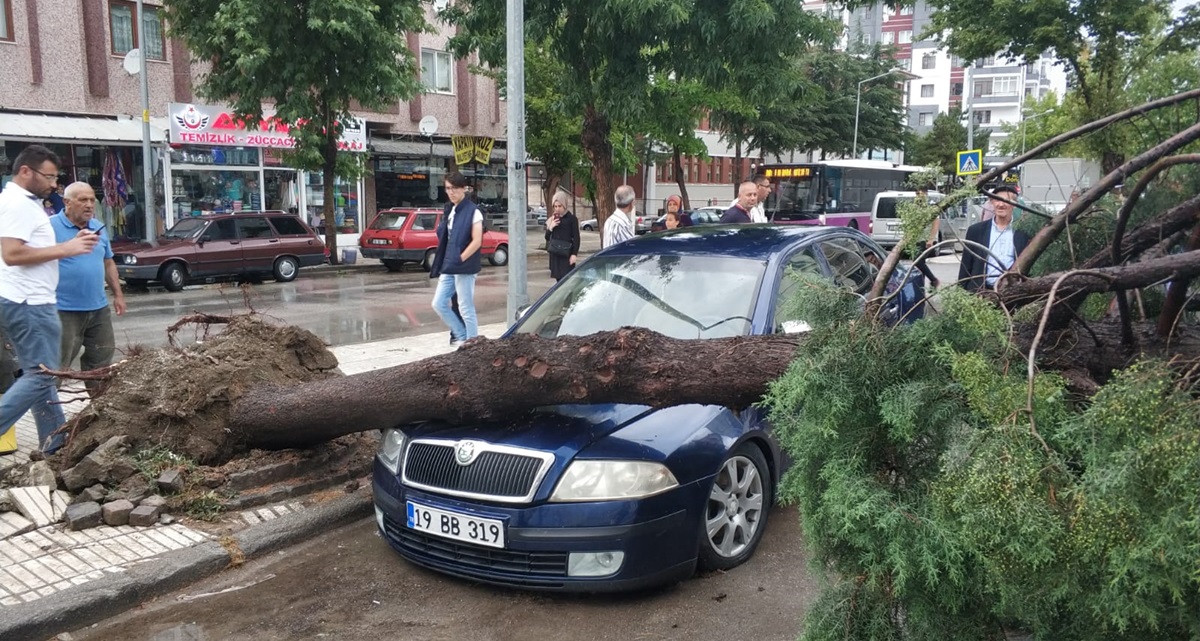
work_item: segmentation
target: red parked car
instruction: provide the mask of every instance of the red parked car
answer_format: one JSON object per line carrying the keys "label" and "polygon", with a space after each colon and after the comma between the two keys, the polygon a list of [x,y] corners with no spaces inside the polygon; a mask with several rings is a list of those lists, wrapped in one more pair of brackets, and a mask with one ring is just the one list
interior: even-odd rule
{"label": "red parked car", "polygon": [[[443,214],[442,209],[424,208],[394,208],[380,211],[361,235],[359,242],[362,257],[379,259],[389,271],[398,271],[405,262],[416,262],[429,272],[437,249],[436,230]],[[495,266],[505,266],[508,261],[508,234],[484,229],[481,253]]]}

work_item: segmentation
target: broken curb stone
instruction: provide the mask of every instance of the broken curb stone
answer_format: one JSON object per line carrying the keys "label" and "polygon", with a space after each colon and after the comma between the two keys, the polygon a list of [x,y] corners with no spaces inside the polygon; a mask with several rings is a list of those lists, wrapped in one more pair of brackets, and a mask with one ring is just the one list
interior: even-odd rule
{"label": "broken curb stone", "polygon": [[121,481],[135,473],[137,469],[123,457],[128,448],[127,436],[114,436],[86,456],[75,466],[63,472],[63,481],[69,491],[76,492],[98,482],[103,483],[108,482],[113,483]]}
{"label": "broken curb stone", "polygon": [[70,503],[73,504],[88,502],[95,502],[99,503],[103,502],[108,492],[106,488],[101,484],[96,484],[82,490]]}
{"label": "broken curb stone", "polygon": [[57,481],[54,472],[46,461],[39,461],[31,464],[29,468],[28,481],[28,485],[57,487]]}
{"label": "broken curb stone", "polygon": [[135,505],[131,502],[125,499],[121,499],[104,504],[102,508],[102,514],[104,523],[111,526],[118,526],[129,524],[130,513],[135,509]]}
{"label": "broken curb stone", "polygon": [[85,502],[68,506],[65,513],[65,519],[67,526],[70,530],[77,531],[98,526],[102,523],[102,508],[97,502]]}
{"label": "broken curb stone", "polygon": [[166,505],[168,499],[156,494],[144,498],[137,504],[140,506],[144,506],[157,508],[161,508]]}

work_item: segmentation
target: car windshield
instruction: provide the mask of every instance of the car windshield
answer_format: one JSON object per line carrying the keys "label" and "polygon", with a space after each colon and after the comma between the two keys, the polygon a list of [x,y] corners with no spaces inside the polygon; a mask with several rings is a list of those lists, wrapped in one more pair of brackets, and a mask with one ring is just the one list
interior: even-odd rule
{"label": "car windshield", "polygon": [[370,228],[378,230],[397,230],[401,229],[408,215],[407,213],[383,212],[378,215],[371,224]]}
{"label": "car windshield", "polygon": [[606,256],[593,259],[573,271],[552,291],[544,302],[521,319],[515,331],[550,338],[565,335],[584,335],[631,326],[647,328],[673,338],[686,339],[739,336],[749,334],[754,302],[765,271],[765,262],[741,258],[699,255],[646,255],[642,256]]}
{"label": "car windshield", "polygon": [[207,221],[199,218],[189,218],[180,221],[165,232],[164,237],[175,239],[187,239],[196,236],[199,232],[205,228]]}

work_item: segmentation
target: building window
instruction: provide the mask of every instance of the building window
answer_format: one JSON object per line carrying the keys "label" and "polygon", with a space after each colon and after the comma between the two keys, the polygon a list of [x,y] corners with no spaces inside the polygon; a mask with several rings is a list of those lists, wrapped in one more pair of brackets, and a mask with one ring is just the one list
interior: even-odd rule
{"label": "building window", "polygon": [[1019,76],[1001,76],[993,79],[992,86],[992,95],[1001,96],[1017,96]]}
{"label": "building window", "polygon": [[930,70],[936,68],[936,54],[931,53],[927,53],[922,56],[922,69]]}
{"label": "building window", "polygon": [[951,57],[950,63],[952,68],[960,68],[963,66],[961,57],[955,55]]}
{"label": "building window", "polygon": [[890,31],[886,31],[881,34],[881,43],[885,45],[890,45],[894,44],[895,33]]}
{"label": "building window", "polygon": [[990,79],[976,80],[973,84],[973,96],[982,97],[991,96],[993,92],[993,80],[989,78]]}
{"label": "building window", "polygon": [[[142,28],[135,28],[136,20],[136,5],[126,0],[109,0],[110,32],[112,43],[112,54],[123,55],[134,49],[141,47],[143,36],[145,41],[145,55],[148,60],[166,60],[162,24],[159,14],[159,8],[145,4]],[[4,0],[7,9],[8,1]]]}
{"label": "building window", "polygon": [[1032,96],[1034,88],[1031,86],[1026,86],[1024,92],[1024,96],[1028,97]]}
{"label": "building window", "polygon": [[896,61],[897,67],[902,69],[906,71],[911,71],[911,58],[903,58]]}
{"label": "building window", "polygon": [[449,94],[453,94],[453,58],[448,52],[425,49],[421,50],[421,73],[422,81],[427,90],[431,92]]}
{"label": "building window", "polygon": [[973,120],[978,125],[990,124],[991,118],[991,110],[973,110]]}
{"label": "building window", "polygon": [[912,15],[913,9],[911,5],[905,5],[900,8],[899,15],[903,16],[907,16]]}
{"label": "building window", "polygon": [[15,40],[12,24],[12,0],[0,0],[0,41],[7,41],[11,42]]}
{"label": "building window", "polygon": [[912,30],[904,30],[899,32],[899,37],[898,42],[901,44],[910,44],[912,41]]}
{"label": "building window", "polygon": [[934,97],[934,84],[922,84],[920,91],[920,96],[923,98],[930,98]]}
{"label": "building window", "polygon": [[963,93],[963,82],[952,82],[951,96],[957,97],[961,97]]}
{"label": "building window", "polygon": [[872,37],[870,33],[865,33],[860,36],[860,43],[865,46],[869,47],[872,43]]}
{"label": "building window", "polygon": [[918,114],[918,126],[928,126],[931,124],[930,117],[933,114],[923,112]]}
{"label": "building window", "polygon": [[989,56],[984,58],[983,58],[976,61],[976,67],[980,67],[995,66],[995,56]]}

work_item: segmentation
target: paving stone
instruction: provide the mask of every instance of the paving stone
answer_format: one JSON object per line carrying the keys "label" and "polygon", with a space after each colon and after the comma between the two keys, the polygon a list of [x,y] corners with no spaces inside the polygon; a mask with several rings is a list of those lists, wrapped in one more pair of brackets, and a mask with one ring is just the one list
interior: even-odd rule
{"label": "paving stone", "polygon": [[69,506],[66,511],[65,517],[68,528],[76,531],[97,526],[102,523],[102,508],[98,503],[92,502],[87,502]]}
{"label": "paving stone", "polygon": [[172,514],[165,513],[160,516],[159,523],[161,525],[170,525],[176,521],[175,517]]}
{"label": "paving stone", "polygon": [[141,505],[132,510],[129,515],[129,525],[134,526],[151,526],[157,523],[161,512],[161,508],[157,506],[147,505]]}
{"label": "paving stone", "polygon": [[16,511],[16,505],[11,496],[10,492],[6,489],[0,489],[0,512],[9,512]]}
{"label": "paving stone", "polygon": [[4,512],[0,514],[0,540],[6,539],[32,530],[36,527],[33,522],[16,512]]}
{"label": "paving stone", "polygon": [[128,449],[128,439],[124,436],[114,436],[87,455],[75,466],[63,472],[63,481],[69,491],[79,491],[98,482],[119,482],[128,477],[130,473],[136,471],[123,455]]}
{"label": "paving stone", "polygon": [[103,502],[108,492],[104,485],[100,484],[95,484],[83,490],[70,501],[70,503],[95,502],[99,503]]}
{"label": "paving stone", "polygon": [[166,505],[167,499],[159,495],[151,495],[141,500],[137,505],[142,506],[161,508]]}
{"label": "paving stone", "polygon": [[135,506],[132,502],[122,499],[104,504],[102,508],[102,517],[105,524],[113,526],[126,525],[129,521],[129,517]]}
{"label": "paving stone", "polygon": [[12,488],[10,492],[19,510],[25,517],[34,522],[37,527],[48,525],[54,522],[50,494],[52,488],[48,486]]}
{"label": "paving stone", "polygon": [[156,482],[159,490],[165,493],[172,494],[176,494],[182,492],[185,486],[185,480],[183,474],[177,469],[171,469],[162,473],[158,478]]}
{"label": "paving stone", "polygon": [[111,491],[107,497],[109,500],[126,499],[134,503],[135,505],[153,493],[148,480],[140,474],[127,478],[119,484],[117,488]]}
{"label": "paving stone", "polygon": [[28,484],[34,486],[44,486],[57,487],[57,482],[54,473],[47,462],[43,461],[38,461],[30,465],[28,473]]}

